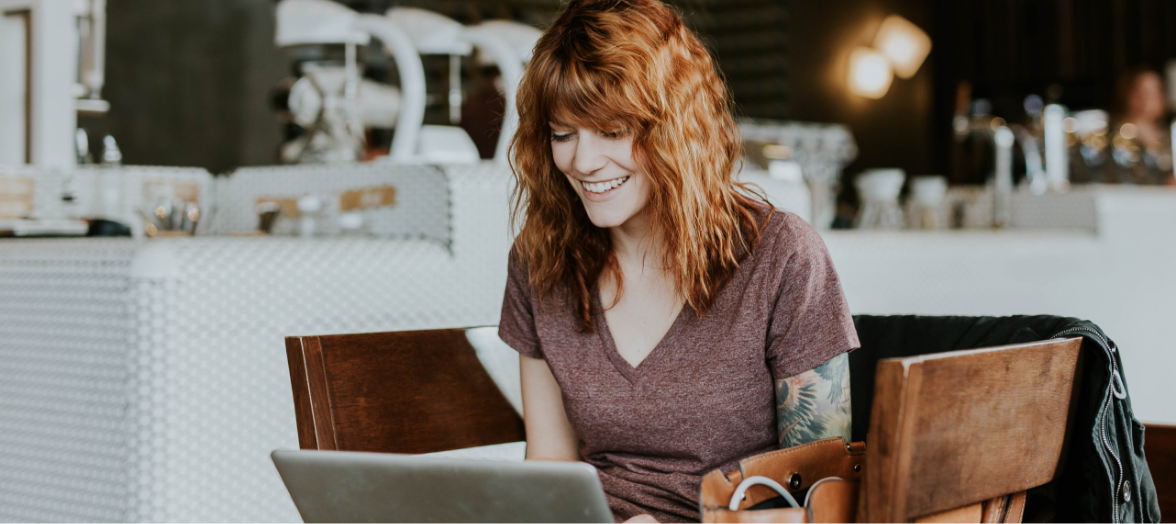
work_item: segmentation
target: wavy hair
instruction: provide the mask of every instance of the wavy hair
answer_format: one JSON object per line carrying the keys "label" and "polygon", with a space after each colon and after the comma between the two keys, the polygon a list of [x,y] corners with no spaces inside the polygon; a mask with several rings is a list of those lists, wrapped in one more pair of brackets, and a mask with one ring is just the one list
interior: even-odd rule
{"label": "wavy hair", "polygon": [[733,179],[741,153],[741,140],[733,119],[729,93],[705,47],[674,12],[657,0],[571,0],[539,40],[518,92],[519,128],[512,141],[511,162],[517,183],[512,199],[512,222],[519,231],[514,249],[541,301],[561,295],[573,305],[582,332],[593,331],[592,294],[602,273],[611,271],[620,298],[622,281],[608,231],[593,225],[576,193],[553,162],[550,122],[609,131],[618,130],[633,136],[633,159],[652,186],[646,208],[655,236],[662,244],[662,267],[686,305],[701,317],[736,271],[741,260],[760,240],[756,201],[746,194],[763,195]]}

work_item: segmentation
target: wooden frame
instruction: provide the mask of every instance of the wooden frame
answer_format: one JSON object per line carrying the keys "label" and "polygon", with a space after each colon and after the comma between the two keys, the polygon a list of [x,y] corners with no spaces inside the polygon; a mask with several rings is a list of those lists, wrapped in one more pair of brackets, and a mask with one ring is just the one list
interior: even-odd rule
{"label": "wooden frame", "polygon": [[411,453],[424,453],[525,440],[523,421],[484,370],[463,329],[448,329],[345,335],[286,337],[286,344],[301,449],[311,449]]}
{"label": "wooden frame", "polygon": [[1168,425],[1146,424],[1144,449],[1149,469],[1155,486],[1161,514],[1161,522],[1176,522],[1176,426]]}
{"label": "wooden frame", "polygon": [[902,522],[1026,490],[1054,480],[1062,468],[1068,431],[1076,403],[1081,337],[1032,343],[883,360],[878,364],[866,458],[863,503],[859,504],[859,522]]}

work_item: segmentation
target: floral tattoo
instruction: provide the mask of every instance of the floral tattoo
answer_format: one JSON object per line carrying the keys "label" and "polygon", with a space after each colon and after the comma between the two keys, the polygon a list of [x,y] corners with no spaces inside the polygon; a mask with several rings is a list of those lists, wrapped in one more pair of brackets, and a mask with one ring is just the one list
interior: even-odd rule
{"label": "floral tattoo", "polygon": [[778,438],[781,449],[829,437],[843,437],[848,442],[851,438],[851,408],[848,354],[841,354],[809,371],[776,382],[776,398]]}

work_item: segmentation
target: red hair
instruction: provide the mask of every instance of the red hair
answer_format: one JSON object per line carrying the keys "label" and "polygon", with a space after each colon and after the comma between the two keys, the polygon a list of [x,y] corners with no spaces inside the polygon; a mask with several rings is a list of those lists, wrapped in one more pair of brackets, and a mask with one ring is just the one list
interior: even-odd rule
{"label": "red hair", "polygon": [[523,221],[514,248],[541,300],[564,294],[573,305],[582,331],[592,331],[592,294],[602,273],[611,271],[619,287],[622,281],[608,230],[593,226],[580,200],[552,158],[550,122],[633,135],[633,158],[652,186],[646,208],[656,237],[662,242],[662,266],[686,305],[702,316],[759,238],[757,203],[740,191],[749,189],[734,179],[742,143],[732,116],[730,96],[706,49],[676,14],[658,0],[574,0],[568,3],[539,41],[519,87],[518,106],[520,126],[512,141],[512,166],[517,182],[513,198],[512,222]]}

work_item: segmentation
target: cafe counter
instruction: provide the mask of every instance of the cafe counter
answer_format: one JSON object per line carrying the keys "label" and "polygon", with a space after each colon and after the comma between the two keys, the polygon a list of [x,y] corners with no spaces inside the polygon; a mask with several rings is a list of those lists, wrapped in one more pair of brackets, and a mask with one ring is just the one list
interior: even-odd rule
{"label": "cafe counter", "polygon": [[[377,174],[357,186],[396,183],[398,203],[391,210],[373,209],[370,227],[383,237],[211,236],[147,239],[37,239],[0,241],[0,521],[300,521],[299,516],[267,456],[272,449],[299,447],[283,338],[289,336],[497,324],[511,236],[507,216],[510,179],[499,167],[479,166]],[[285,198],[279,191],[290,185],[291,173],[274,171],[239,177],[235,190]],[[223,211],[207,227],[245,230],[256,224],[256,217]],[[316,193],[329,194],[338,177],[319,182]],[[408,214],[423,203],[430,209]]]}
{"label": "cafe counter", "polygon": [[1176,189],[1111,186],[1085,188],[1096,212],[1089,226],[1050,229],[958,230],[934,232],[910,231],[831,231],[823,234],[854,314],[985,315],[1045,314],[1089,319],[1098,325],[1119,345],[1136,418],[1146,423],[1176,425],[1176,405],[1169,401],[1176,392],[1176,344],[1169,328],[1176,322]]}

